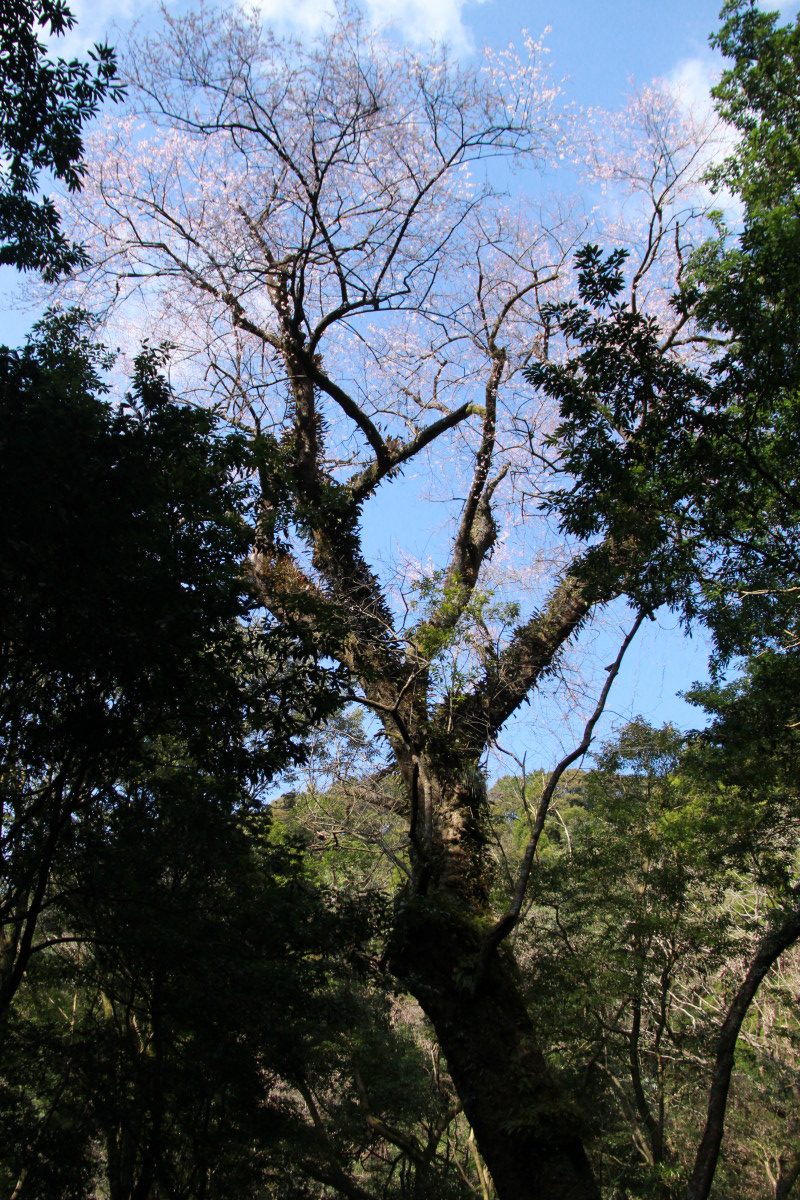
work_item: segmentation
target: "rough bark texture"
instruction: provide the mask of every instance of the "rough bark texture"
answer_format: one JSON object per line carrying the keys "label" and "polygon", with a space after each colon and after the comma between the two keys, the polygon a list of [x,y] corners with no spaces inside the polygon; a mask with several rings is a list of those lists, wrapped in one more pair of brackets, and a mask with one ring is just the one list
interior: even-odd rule
{"label": "rough bark texture", "polygon": [[403,986],[417,999],[434,1027],[461,1102],[501,1200],[596,1200],[599,1196],[585,1152],[578,1117],[565,1100],[540,1049],[519,985],[511,952],[490,942],[494,916],[488,900],[490,883],[484,826],[486,802],[485,782],[476,766],[458,768],[458,759],[445,766],[447,751],[442,745],[435,761],[431,749],[419,756],[417,769],[410,781],[413,807],[412,881],[398,900],[388,962]]}
{"label": "rough bark texture", "polygon": [[481,952],[487,924],[452,897],[438,891],[426,897],[405,897],[399,902],[390,959],[391,967],[429,1016],[447,1060],[449,1070],[500,1200],[596,1200],[599,1196],[582,1143],[578,1119],[565,1103],[536,1042],[533,1026],[518,989],[510,956],[502,949],[484,963]]}

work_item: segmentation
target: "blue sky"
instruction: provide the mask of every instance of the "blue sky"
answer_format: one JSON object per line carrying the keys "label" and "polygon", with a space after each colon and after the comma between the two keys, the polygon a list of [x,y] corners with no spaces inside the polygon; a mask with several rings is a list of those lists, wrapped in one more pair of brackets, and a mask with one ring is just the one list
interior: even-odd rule
{"label": "blue sky", "polygon": [[[555,76],[570,80],[570,92],[579,103],[612,106],[622,100],[631,78],[643,84],[656,76],[671,77],[682,74],[696,86],[716,65],[708,46],[708,35],[717,25],[721,0],[560,0],[559,4],[548,0],[363,0],[363,6],[377,24],[389,25],[406,41],[421,43],[433,38],[448,41],[458,55],[475,54],[484,43],[497,47],[518,38],[522,28],[538,36],[547,26]],[[71,0],[70,6],[78,18],[80,27],[69,40],[69,51],[78,50],[104,36],[119,43],[130,21],[151,21],[157,15],[158,5],[148,0]],[[329,0],[256,0],[255,6],[276,26],[307,33],[323,26],[330,13]],[[762,5],[790,18],[797,12],[798,0],[773,0]],[[183,7],[183,0],[171,0],[167,7]]]}
{"label": "blue sky", "polygon": [[[377,23],[392,26],[397,36],[416,44],[434,38],[448,40],[457,55],[471,58],[484,43],[497,47],[519,38],[522,28],[537,36],[547,27],[552,73],[579,106],[619,107],[632,86],[659,77],[669,79],[692,106],[708,104],[708,87],[720,65],[708,46],[708,36],[718,23],[719,0],[561,0],[560,4],[533,0],[364,0],[364,7]],[[612,697],[604,731],[639,712],[655,723],[670,720],[686,728],[700,723],[700,714],[678,698],[678,692],[705,674],[708,646],[702,633],[688,640],[669,614],[644,628],[630,653]],[[138,0],[72,0],[71,6],[81,24],[58,53],[80,53],[90,43],[103,37],[120,46],[130,21],[148,22],[157,19],[157,6]],[[549,699],[523,710],[508,732],[506,741],[518,754],[528,749],[530,766],[558,758],[559,733],[542,735],[543,727],[553,723],[554,710]],[[392,557],[394,538],[414,525],[413,480],[409,479],[369,519],[365,530],[370,548],[380,557]],[[258,8],[279,27],[301,33],[324,28],[327,7],[316,0],[259,0]],[[21,338],[30,321],[30,314],[12,311],[0,295],[0,340],[13,343]],[[609,662],[615,655],[613,630],[621,614],[612,614],[606,629],[597,634],[595,662]],[[797,13],[798,2],[773,4],[788,19]],[[413,549],[422,559],[436,550],[421,544]],[[567,737],[567,713],[554,724]],[[0,288],[12,281],[8,271],[0,275]]]}

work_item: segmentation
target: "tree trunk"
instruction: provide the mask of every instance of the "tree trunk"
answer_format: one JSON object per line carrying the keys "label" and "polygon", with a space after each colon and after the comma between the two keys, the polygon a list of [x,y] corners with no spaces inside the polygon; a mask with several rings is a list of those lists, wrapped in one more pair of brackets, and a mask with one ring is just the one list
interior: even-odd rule
{"label": "tree trunk", "polygon": [[800,939],[800,886],[793,889],[795,904],[776,917],[773,925],[761,940],[744,979],[729,1006],[718,1036],[715,1062],[709,1094],[706,1122],[696,1156],[693,1172],[688,1185],[687,1200],[707,1200],[712,1187],[724,1135],[728,1098],[739,1032],[758,988],[769,970],[782,953]]}
{"label": "tree trunk", "polygon": [[793,1155],[781,1155],[779,1166],[779,1176],[776,1182],[775,1191],[775,1200],[787,1200],[800,1179],[800,1151]]}
{"label": "tree trunk", "polygon": [[599,1195],[580,1136],[577,1119],[564,1102],[537,1045],[531,1021],[516,983],[513,962],[507,950],[493,951],[485,962],[482,950],[489,922],[465,910],[464,903],[440,891],[423,897],[406,896],[399,902],[389,959],[392,970],[420,1004],[434,1026],[457,1091],[500,1200],[598,1200]]}

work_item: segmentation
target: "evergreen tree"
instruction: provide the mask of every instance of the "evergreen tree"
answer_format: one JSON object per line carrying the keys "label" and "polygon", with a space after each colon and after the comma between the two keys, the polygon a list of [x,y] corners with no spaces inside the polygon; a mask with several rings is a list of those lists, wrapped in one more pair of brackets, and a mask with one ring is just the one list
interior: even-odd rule
{"label": "evergreen tree", "polygon": [[117,99],[121,96],[114,53],[107,45],[96,45],[89,55],[89,61],[49,59],[39,36],[40,31],[59,36],[74,28],[75,21],[64,0],[5,0],[0,13],[0,145],[4,152],[0,169],[0,263],[41,272],[49,278],[87,261],[84,250],[64,237],[55,205],[48,197],[38,195],[42,170],[72,190],[79,188],[84,171],[82,129],[106,98]]}

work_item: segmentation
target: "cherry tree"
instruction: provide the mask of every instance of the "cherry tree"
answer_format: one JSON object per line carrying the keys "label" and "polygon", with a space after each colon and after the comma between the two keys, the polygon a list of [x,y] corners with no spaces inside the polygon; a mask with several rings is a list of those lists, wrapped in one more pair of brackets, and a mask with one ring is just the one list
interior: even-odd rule
{"label": "cherry tree", "polygon": [[[667,304],[688,253],[702,231],[697,182],[709,158],[709,132],[687,118],[664,88],[641,92],[624,116],[575,115],[548,77],[544,47],[534,39],[465,67],[441,51],[414,53],[383,40],[346,12],[326,39],[307,45],[276,38],[253,16],[204,9],[166,24],[130,50],[125,65],[129,106],[96,133],[86,188],[64,204],[64,226],[78,230],[94,264],[68,286],[108,310],[116,330],[168,340],[197,397],[224,405],[231,423],[252,433],[263,496],[250,564],[266,607],[308,622],[323,650],[347,667],[355,697],[376,716],[403,787],[411,871],[397,903],[388,962],[431,1019],[482,1154],[502,1200],[598,1196],[577,1119],[546,1062],[518,987],[507,937],[518,917],[537,847],[532,839],[513,905],[505,915],[491,910],[484,757],[508,720],[549,675],[595,613],[623,595],[636,597],[635,626],[648,606],[637,589],[635,545],[566,537],[540,507],[560,478],[549,443],[557,414],[521,374],[527,367],[569,353],[551,307],[574,294],[573,254],[588,239],[626,247],[628,300],[661,319],[663,354],[704,352],[685,317]],[[427,481],[419,497],[443,500],[452,519],[448,554],[430,569],[414,564],[397,580],[368,560],[361,529],[365,508],[411,466]],[[550,170],[563,161],[586,181],[584,199],[566,201],[549,191]],[[627,633],[574,756],[586,747],[629,639]]]}

